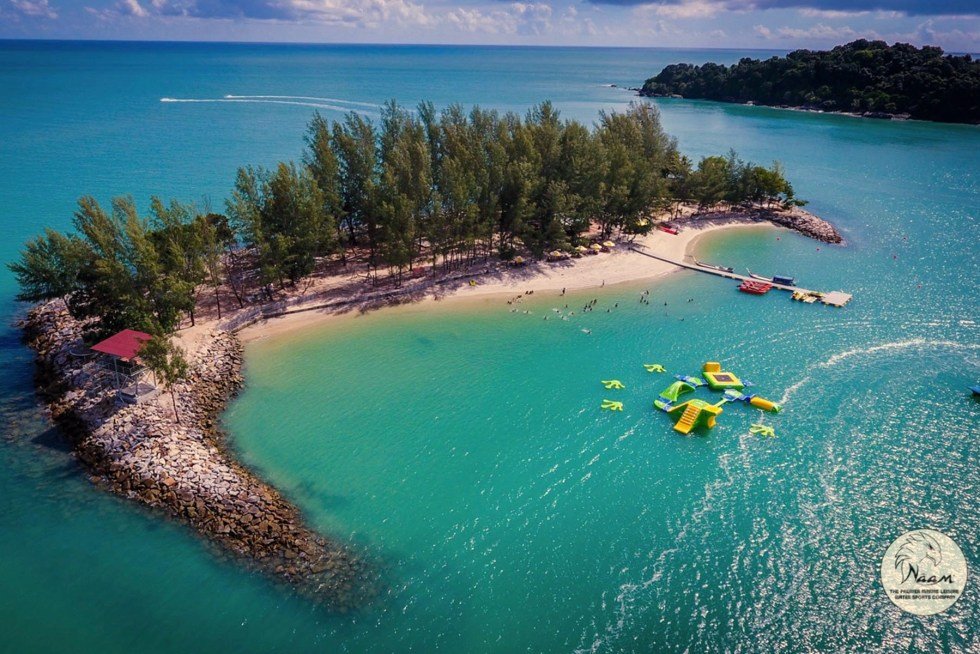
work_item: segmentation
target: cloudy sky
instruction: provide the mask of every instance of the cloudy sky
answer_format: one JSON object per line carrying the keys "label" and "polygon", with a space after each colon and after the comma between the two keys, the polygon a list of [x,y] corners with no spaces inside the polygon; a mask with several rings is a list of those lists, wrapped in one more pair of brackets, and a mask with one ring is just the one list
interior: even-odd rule
{"label": "cloudy sky", "polygon": [[59,38],[404,43],[443,43],[780,48],[829,46],[862,37],[942,46],[948,51],[973,52],[980,50],[980,0],[407,0],[0,0],[0,38]]}

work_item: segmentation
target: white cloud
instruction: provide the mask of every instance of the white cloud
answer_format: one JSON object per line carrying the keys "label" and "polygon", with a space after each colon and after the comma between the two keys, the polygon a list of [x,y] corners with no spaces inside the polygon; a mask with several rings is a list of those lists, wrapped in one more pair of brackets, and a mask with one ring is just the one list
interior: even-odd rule
{"label": "white cloud", "polygon": [[770,39],[773,35],[771,29],[764,25],[758,24],[753,27],[753,31],[758,35],[765,39]]}
{"label": "white cloud", "polygon": [[645,4],[637,7],[634,12],[642,17],[653,15],[673,19],[708,18],[713,17],[724,8],[717,0],[686,0],[676,4]]}
{"label": "white cloud", "polygon": [[512,14],[502,10],[486,12],[477,9],[457,8],[452,10],[445,15],[446,22],[454,27],[470,33],[479,32],[493,34],[509,34],[517,32],[517,23]]}
{"label": "white cloud", "polygon": [[510,9],[517,19],[519,27],[519,31],[526,31],[535,34],[542,34],[550,30],[551,24],[552,9],[550,5],[541,3],[522,3],[519,2],[510,4]]}
{"label": "white cloud", "polygon": [[819,18],[832,19],[868,15],[870,12],[866,10],[829,10],[810,8],[804,8],[799,11],[800,15],[809,18]]}
{"label": "white cloud", "polygon": [[329,24],[373,28],[385,23],[399,25],[427,26],[432,24],[433,19],[425,10],[424,6],[407,0],[285,0],[271,5],[296,19]]}
{"label": "white cloud", "polygon": [[142,18],[149,16],[149,12],[141,6],[137,0],[122,0],[115,5],[117,10],[121,15],[125,15]]}
{"label": "white cloud", "polygon": [[[222,19],[287,23],[300,23],[359,29],[448,28],[462,32],[496,34],[528,34],[539,35],[551,33],[560,22],[562,33],[586,33],[596,28],[591,20],[578,18],[578,11],[573,7],[567,8],[560,21],[555,21],[551,5],[543,2],[512,2],[508,4],[491,3],[487,5],[455,7],[439,4],[431,8],[412,0],[117,0],[117,4],[105,9],[86,7],[86,11],[105,20],[126,16],[135,17],[157,16],[196,19]],[[11,0],[19,3],[44,2],[48,0]]]}
{"label": "white cloud", "polygon": [[934,20],[930,19],[916,25],[913,32],[894,35],[893,39],[897,41],[906,41],[914,43],[933,44],[940,43],[953,44],[946,49],[966,51],[976,50],[976,44],[980,42],[980,31],[956,28],[948,29],[937,28]]}
{"label": "white cloud", "polygon": [[[526,3],[514,2],[499,9],[463,8],[456,8],[437,18],[459,29],[469,32],[479,32],[491,34],[513,34],[522,33],[543,34],[551,31],[553,10],[550,5],[542,3]],[[563,15],[562,21],[569,17],[574,18],[577,14],[571,7],[572,13]]]}
{"label": "white cloud", "polygon": [[832,27],[822,23],[806,28],[800,28],[782,27],[777,30],[777,34],[781,37],[793,39],[841,40],[854,38],[857,34],[853,29],[847,26],[837,27]]}
{"label": "white cloud", "polygon": [[21,15],[32,18],[58,19],[58,15],[57,11],[49,5],[48,0],[10,0],[11,4],[16,11]]}

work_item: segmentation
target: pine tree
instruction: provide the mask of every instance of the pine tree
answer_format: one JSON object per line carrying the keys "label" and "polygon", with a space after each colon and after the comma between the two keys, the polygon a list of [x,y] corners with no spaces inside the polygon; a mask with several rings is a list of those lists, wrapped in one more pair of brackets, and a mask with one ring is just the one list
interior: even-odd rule
{"label": "pine tree", "polygon": [[187,379],[189,372],[189,367],[184,350],[165,335],[155,335],[149,340],[144,342],[139,350],[139,356],[144,365],[153,372],[156,378],[170,394],[176,421],[179,425],[180,419],[175,396],[175,385]]}

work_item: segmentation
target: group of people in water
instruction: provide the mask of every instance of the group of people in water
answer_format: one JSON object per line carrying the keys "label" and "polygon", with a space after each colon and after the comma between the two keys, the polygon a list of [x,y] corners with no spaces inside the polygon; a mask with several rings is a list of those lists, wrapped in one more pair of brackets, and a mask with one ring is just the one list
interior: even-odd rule
{"label": "group of people in water", "polygon": [[507,303],[509,305],[519,303],[527,296],[533,295],[534,291],[533,290],[528,290],[521,294],[516,296],[513,298],[508,300]]}
{"label": "group of people in water", "polygon": [[[551,309],[553,315],[545,315],[542,320],[547,321],[553,317],[561,320],[567,321],[576,314],[575,310],[568,311],[569,306],[566,302],[562,308],[556,307]],[[579,313],[582,314],[589,313],[595,310],[599,302],[599,298],[593,298],[583,306]],[[535,291],[529,290],[507,301],[508,305],[520,304],[528,296],[532,295]],[[648,288],[639,295],[639,304],[651,305],[651,292]],[[511,313],[521,313],[529,315],[533,312],[526,310],[520,311],[517,307],[511,309]],[[606,309],[606,313],[610,313],[614,310],[619,308],[619,302],[614,302],[612,306]],[[562,288],[560,295],[561,298],[566,295],[566,288]],[[591,334],[591,329],[582,329],[583,333]],[[693,303],[695,298],[689,298],[686,303]],[[668,307],[666,300],[662,306]],[[685,320],[682,316],[679,320]]]}

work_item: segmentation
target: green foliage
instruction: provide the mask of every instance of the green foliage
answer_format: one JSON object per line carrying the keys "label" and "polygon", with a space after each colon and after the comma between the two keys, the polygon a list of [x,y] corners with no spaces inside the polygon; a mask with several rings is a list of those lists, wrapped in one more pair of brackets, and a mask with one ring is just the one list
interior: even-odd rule
{"label": "green foliage", "polygon": [[195,304],[195,288],[205,277],[203,219],[193,217],[193,208],[175,203],[166,206],[154,197],[150,219],[139,218],[131,198],[115,198],[108,213],[92,197],[82,197],[74,218],[77,234],[63,235],[50,230],[27,244],[18,261],[9,265],[21,287],[20,300],[39,301],[63,297],[72,315],[80,319],[97,319],[96,331],[104,335],[128,328],[154,332],[169,332],[176,328],[183,314],[192,314]]}
{"label": "green foliage", "polygon": [[140,217],[131,198],[116,198],[107,213],[93,198],[83,197],[75,216],[76,234],[65,235],[49,230],[26,245],[19,261],[10,265],[20,284],[20,298],[32,302],[63,296],[77,318],[98,318],[98,330],[105,334],[128,328],[170,334],[187,314],[193,323],[199,290],[211,287],[220,318],[220,288],[225,282],[243,307],[247,284],[261,285],[269,298],[275,285],[283,287],[315,272],[318,262],[349,247],[366,257],[374,276],[383,266],[400,275],[423,260],[447,269],[495,255],[508,260],[521,253],[573,248],[595,224],[605,236],[615,231],[635,236],[650,230],[649,212],[691,198],[706,206],[718,203],[799,203],[777,164],[767,169],[741,160],[735,155],[703,158],[695,167],[678,152],[676,141],[663,130],[656,107],[646,103],[633,104],[622,113],[603,113],[594,128],[563,119],[550,103],[539,104],[523,116],[452,105],[438,111],[428,102],[409,112],[392,101],[384,106],[378,123],[355,113],[332,125],[316,113],[307,129],[303,163],[282,162],[273,168],[240,167],[223,214],[199,214],[193,206],[152,198],[147,218]]}
{"label": "green foliage", "polygon": [[328,205],[311,169],[306,166],[297,168],[295,164],[280,163],[274,171],[249,167],[239,169],[232,197],[227,202],[227,208],[232,224],[248,246],[256,249],[264,283],[284,284],[287,279],[292,282],[313,272],[317,258],[333,253],[337,241],[333,216],[327,212]]}
{"label": "green foliage", "polygon": [[19,261],[8,265],[17,278],[21,290],[17,297],[21,301],[36,302],[70,295],[78,290],[80,273],[89,263],[94,254],[89,245],[75,235],[64,235],[47,228],[43,236],[39,236],[26,244]]}
{"label": "green foliage", "polygon": [[929,46],[921,48],[901,43],[890,46],[886,42],[861,39],[826,51],[797,50],[784,57],[773,57],[764,61],[746,58],[731,66],[710,63],[699,66],[688,64],[672,64],[644,84],[640,94],[654,96],[678,94],[685,97],[738,102],[752,102],[773,106],[811,107],[823,110],[868,113],[907,114],[912,118],[944,122],[980,123],[980,63],[969,56],[945,55],[940,48]]}
{"label": "green foliage", "polygon": [[690,199],[695,200],[702,208],[724,203],[735,205],[746,203],[770,204],[774,202],[785,205],[794,200],[794,193],[791,185],[783,176],[781,166],[776,162],[769,168],[743,162],[733,150],[727,157],[713,156],[702,159],[695,170],[686,175],[680,174],[676,180],[678,192]]}
{"label": "green foliage", "polygon": [[143,343],[139,351],[139,356],[144,365],[153,372],[157,380],[171,395],[175,416],[179,424],[180,420],[175,397],[174,386],[188,378],[189,367],[184,350],[165,335],[154,335],[151,339]]}

